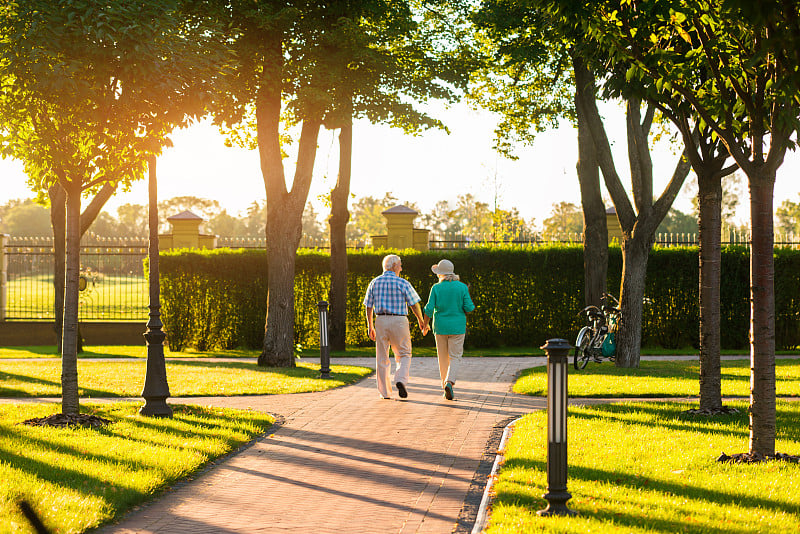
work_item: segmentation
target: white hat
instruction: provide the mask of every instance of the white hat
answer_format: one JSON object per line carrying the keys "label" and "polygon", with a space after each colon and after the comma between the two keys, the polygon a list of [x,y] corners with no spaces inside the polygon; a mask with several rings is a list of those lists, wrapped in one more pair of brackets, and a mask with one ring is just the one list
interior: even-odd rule
{"label": "white hat", "polygon": [[442,259],[438,264],[432,266],[431,269],[435,274],[440,275],[449,275],[454,274],[454,266],[452,262],[446,259]]}

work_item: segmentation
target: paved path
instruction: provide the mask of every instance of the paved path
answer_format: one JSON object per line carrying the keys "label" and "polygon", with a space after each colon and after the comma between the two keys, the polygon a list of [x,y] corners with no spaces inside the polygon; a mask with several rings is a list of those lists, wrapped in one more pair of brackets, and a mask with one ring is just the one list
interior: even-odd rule
{"label": "paved path", "polygon": [[[179,485],[157,500],[126,516],[119,524],[101,529],[101,533],[230,533],[237,532],[350,533],[445,533],[470,530],[477,506],[475,488],[482,492],[481,465],[486,465],[485,449],[493,434],[513,418],[545,406],[543,399],[512,394],[510,388],[518,370],[545,363],[544,358],[465,358],[456,388],[456,401],[442,399],[436,358],[414,358],[408,400],[383,400],[378,397],[374,376],[348,387],[320,393],[246,397],[171,399],[175,402],[254,409],[277,415],[283,421],[272,434],[256,440],[252,445],[212,467],[196,479]],[[374,358],[336,359],[333,363],[374,366]]]}

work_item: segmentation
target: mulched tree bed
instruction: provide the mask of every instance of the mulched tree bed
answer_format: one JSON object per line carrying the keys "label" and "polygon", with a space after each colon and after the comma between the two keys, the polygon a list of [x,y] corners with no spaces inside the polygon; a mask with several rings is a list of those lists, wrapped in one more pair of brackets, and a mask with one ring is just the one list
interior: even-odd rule
{"label": "mulched tree bed", "polygon": [[774,455],[763,455],[756,453],[738,453],[729,456],[723,452],[717,459],[718,462],[739,463],[746,463],[746,464],[770,461],[784,461],[792,463],[800,463],[800,456],[781,453],[777,453]]}
{"label": "mulched tree bed", "polygon": [[[756,463],[770,461],[784,461],[792,463],[800,463],[800,456],[781,453],[777,453],[773,455],[763,455],[756,453],[740,453],[728,455],[724,452],[717,458],[717,462],[739,463],[746,464]],[[692,409],[681,412],[687,415],[705,417],[734,414],[739,413],[739,410],[731,407],[722,407],[718,409]]]}
{"label": "mulched tree bed", "polygon": [[740,411],[735,408],[729,407],[723,407],[718,409],[714,409],[702,408],[685,410],[683,413],[687,415],[696,416],[706,416],[727,415],[739,413]]}
{"label": "mulched tree bed", "polygon": [[112,421],[95,415],[85,414],[72,415],[59,413],[48,416],[39,418],[35,418],[24,421],[20,424],[31,426],[47,426],[64,428],[68,427],[101,428],[111,424]]}

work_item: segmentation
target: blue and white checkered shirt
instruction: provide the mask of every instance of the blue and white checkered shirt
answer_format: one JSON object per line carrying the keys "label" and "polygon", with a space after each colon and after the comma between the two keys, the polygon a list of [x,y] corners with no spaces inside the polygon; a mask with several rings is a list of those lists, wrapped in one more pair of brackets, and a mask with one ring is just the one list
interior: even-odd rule
{"label": "blue and white checkered shirt", "polygon": [[421,301],[421,299],[409,281],[399,277],[394,271],[385,271],[382,275],[375,278],[369,283],[363,303],[365,307],[372,308],[376,314],[407,315],[409,307]]}

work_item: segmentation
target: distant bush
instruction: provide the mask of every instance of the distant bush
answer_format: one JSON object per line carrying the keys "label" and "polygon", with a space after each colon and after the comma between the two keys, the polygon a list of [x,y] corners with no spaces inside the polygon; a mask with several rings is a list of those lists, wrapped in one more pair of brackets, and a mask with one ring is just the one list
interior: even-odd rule
{"label": "distant bush", "polygon": [[[436,279],[429,267],[445,257],[453,261],[462,281],[468,284],[477,309],[469,315],[467,343],[472,346],[539,346],[552,337],[572,339],[582,324],[578,313],[583,306],[583,253],[581,245],[558,245],[534,247],[492,247],[443,252],[402,251],[404,277],[412,283],[424,302]],[[265,250],[212,250],[164,252],[160,259],[162,317],[172,350],[256,347],[262,346],[265,323],[268,265]],[[643,322],[643,345],[673,348],[699,344],[698,279],[698,252],[696,248],[655,248],[650,255],[645,293],[653,302],[645,307]],[[745,349],[749,338],[749,256],[745,247],[724,248],[722,258],[722,348]],[[328,253],[301,250],[297,256],[295,284],[295,340],[306,346],[319,344],[317,302],[328,299],[330,281]],[[800,264],[800,251],[782,250],[776,252],[776,347],[787,348],[800,346]],[[381,260],[386,251],[364,251],[348,253],[347,332],[346,342],[351,345],[369,345],[362,302],[369,281],[381,273]],[[621,275],[621,250],[612,246],[609,252],[609,291],[617,294]],[[417,326],[411,326],[414,343],[433,344],[432,336],[422,339]]]}

